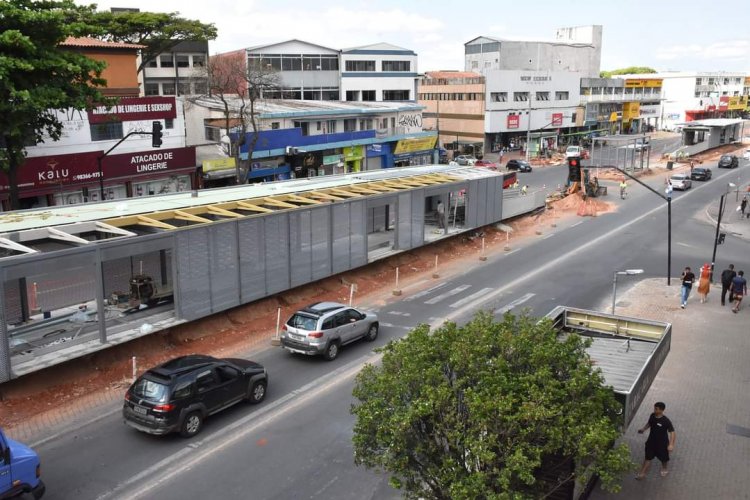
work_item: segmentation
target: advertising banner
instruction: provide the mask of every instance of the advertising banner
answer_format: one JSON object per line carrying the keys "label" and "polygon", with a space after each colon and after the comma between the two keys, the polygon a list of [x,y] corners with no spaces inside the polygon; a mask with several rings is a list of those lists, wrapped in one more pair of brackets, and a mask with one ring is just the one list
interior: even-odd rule
{"label": "advertising banner", "polygon": [[434,149],[437,140],[437,136],[430,137],[406,139],[398,141],[397,145],[394,151],[394,154],[401,154]]}
{"label": "advertising banner", "polygon": [[553,113],[551,117],[552,118],[551,125],[554,126],[561,126],[563,123],[563,113]]}
{"label": "advertising banner", "polygon": [[507,128],[510,129],[518,129],[520,125],[520,115],[508,115],[507,120]]}
{"label": "advertising banner", "polygon": [[[47,186],[54,187],[77,184],[98,179],[97,157],[104,151],[94,151],[71,154],[56,155],[28,158],[18,170],[17,177],[18,188],[22,190],[40,189]],[[6,174],[0,169],[0,191],[9,191],[9,181]]]}
{"label": "advertising banner", "polygon": [[171,119],[176,118],[176,105],[174,96],[148,96],[150,97],[127,98],[123,98],[113,107],[100,106],[88,111],[88,121],[93,124],[110,122],[115,121],[143,121],[148,120]]}
{"label": "advertising banner", "polygon": [[226,158],[211,159],[202,161],[202,169],[204,173],[212,171],[226,170],[235,168],[235,157],[224,157]]}
{"label": "advertising banner", "polygon": [[117,177],[126,177],[192,167],[196,166],[195,146],[191,147],[135,152],[107,156],[101,161],[105,179]]}
{"label": "advertising banner", "polygon": [[625,79],[625,88],[644,87],[648,87],[653,88],[662,87],[662,79]]}

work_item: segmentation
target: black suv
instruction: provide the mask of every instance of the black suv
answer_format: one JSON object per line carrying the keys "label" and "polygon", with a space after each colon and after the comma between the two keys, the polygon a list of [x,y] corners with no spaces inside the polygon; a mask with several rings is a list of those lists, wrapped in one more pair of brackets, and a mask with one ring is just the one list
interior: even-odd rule
{"label": "black suv", "polygon": [[147,371],[133,383],[126,393],[123,408],[123,416],[126,424],[143,432],[162,435],[178,430],[183,437],[192,437],[201,430],[204,418],[244,400],[253,403],[260,403],[266,395],[268,377],[266,369],[258,363],[242,359],[219,359],[202,355],[190,355],[173,359]]}
{"label": "black suv", "polygon": [[738,167],[739,164],[738,157],[735,155],[724,154],[726,155],[722,155],[718,163],[718,168],[733,168]]}
{"label": "black suv", "polygon": [[694,180],[706,181],[712,178],[712,173],[709,168],[701,167],[696,167],[691,171],[690,178]]}
{"label": "black suv", "polygon": [[520,172],[532,172],[532,168],[530,164],[524,160],[511,159],[507,162],[506,167],[507,170],[516,170]]}

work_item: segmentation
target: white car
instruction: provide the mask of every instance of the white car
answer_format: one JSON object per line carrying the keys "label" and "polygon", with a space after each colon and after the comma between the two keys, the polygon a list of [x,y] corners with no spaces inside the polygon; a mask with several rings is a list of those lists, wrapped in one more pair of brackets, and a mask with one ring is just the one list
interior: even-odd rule
{"label": "white car", "polygon": [[692,187],[692,183],[689,175],[683,174],[675,174],[670,177],[670,183],[673,189],[678,190],[684,191]]}
{"label": "white car", "polygon": [[565,153],[567,159],[568,158],[576,158],[581,156],[582,152],[582,148],[579,146],[568,146]]}
{"label": "white car", "polygon": [[750,160],[750,149],[748,149],[743,152],[743,159],[748,160]]}

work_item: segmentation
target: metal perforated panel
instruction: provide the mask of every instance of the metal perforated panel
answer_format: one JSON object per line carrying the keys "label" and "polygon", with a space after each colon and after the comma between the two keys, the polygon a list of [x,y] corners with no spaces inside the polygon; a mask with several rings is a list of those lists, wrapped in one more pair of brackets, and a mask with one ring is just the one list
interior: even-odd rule
{"label": "metal perforated panel", "polygon": [[211,267],[211,298],[212,312],[217,312],[240,304],[238,261],[237,230],[237,223],[224,223],[210,226],[211,248],[211,253],[209,260]]}
{"label": "metal perforated panel", "polygon": [[408,249],[412,247],[411,242],[411,220],[412,216],[411,203],[411,193],[399,193],[397,207],[397,248],[400,250]]}
{"label": "metal perforated panel", "polygon": [[310,282],[312,279],[312,266],[311,231],[310,210],[289,213],[290,234],[291,286],[296,286]]}
{"label": "metal perforated panel", "polygon": [[11,280],[5,283],[4,292],[3,311],[5,315],[5,322],[10,325],[19,324],[23,319],[20,289],[20,280],[15,280]]}
{"label": "metal perforated panel", "polygon": [[192,228],[191,230],[178,232],[176,236],[177,267],[178,271],[176,282],[176,287],[179,291],[179,317],[189,320],[196,319],[211,313],[210,271],[209,252],[209,228]]}
{"label": "metal perforated panel", "polygon": [[[0,383],[10,380],[11,376],[11,367],[9,341],[9,337],[7,329],[8,319],[5,311],[6,303],[4,300],[0,305]],[[0,297],[7,297],[2,270],[0,268]]]}
{"label": "metal perforated panel", "polygon": [[332,265],[333,273],[337,273],[351,269],[350,250],[350,222],[349,203],[344,204],[336,204],[332,205],[333,215],[333,222]]}
{"label": "metal perforated panel", "polygon": [[268,295],[288,289],[290,287],[289,250],[289,239],[288,214],[280,214],[276,215],[269,215],[264,218],[265,228],[266,278],[266,291]]}
{"label": "metal perforated panel", "polygon": [[331,208],[327,206],[322,208],[315,208],[310,210],[311,224],[311,229],[312,279],[317,280],[331,275],[331,246],[330,242],[331,236],[331,226],[330,222],[331,212]]}
{"label": "metal perforated panel", "polygon": [[416,190],[411,192],[411,208],[412,212],[411,223],[411,245],[414,247],[424,245],[424,229],[425,207],[425,190]]}
{"label": "metal perforated panel", "polygon": [[350,263],[352,268],[361,266],[367,264],[367,246],[366,223],[366,204],[363,200],[349,203],[350,209],[350,244],[351,258]]}
{"label": "metal perforated panel", "polygon": [[477,216],[476,225],[477,227],[485,225],[487,222],[487,179],[479,179],[477,182],[478,191],[477,196]]}
{"label": "metal perforated panel", "polygon": [[241,303],[245,303],[266,296],[266,290],[264,222],[260,217],[238,221],[238,228],[240,272]]}
{"label": "metal perforated panel", "polygon": [[503,178],[495,178],[494,197],[494,211],[493,222],[498,222],[502,220],[504,190],[503,189]]}
{"label": "metal perforated panel", "polygon": [[466,199],[466,228],[472,228],[477,227],[478,193],[479,189],[477,180],[471,180],[468,184]]}

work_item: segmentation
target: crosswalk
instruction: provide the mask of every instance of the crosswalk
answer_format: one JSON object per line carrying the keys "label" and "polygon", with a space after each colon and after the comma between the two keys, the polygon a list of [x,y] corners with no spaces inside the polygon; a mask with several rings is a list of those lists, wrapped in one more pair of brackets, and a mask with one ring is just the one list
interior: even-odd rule
{"label": "crosswalk", "polygon": [[[402,302],[413,302],[430,297],[422,302],[427,305],[441,305],[449,299],[454,299],[459,295],[465,292],[473,292],[448,304],[447,307],[454,309],[460,308],[468,304],[470,304],[495,291],[497,288],[485,287],[475,291],[472,290],[472,285],[466,284],[458,284],[452,288],[448,288],[448,282],[442,282],[430,288],[416,293],[404,299]],[[495,311],[495,314],[502,314],[532,299],[536,295],[533,293],[527,293]],[[389,315],[409,317],[410,313],[395,311],[387,311]],[[441,292],[434,296],[428,297],[437,292]]]}

